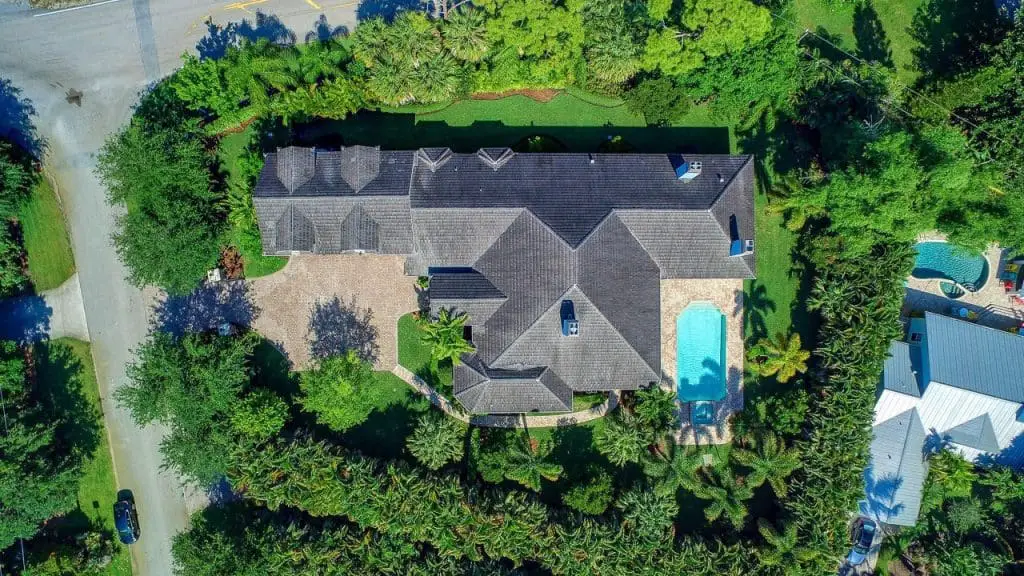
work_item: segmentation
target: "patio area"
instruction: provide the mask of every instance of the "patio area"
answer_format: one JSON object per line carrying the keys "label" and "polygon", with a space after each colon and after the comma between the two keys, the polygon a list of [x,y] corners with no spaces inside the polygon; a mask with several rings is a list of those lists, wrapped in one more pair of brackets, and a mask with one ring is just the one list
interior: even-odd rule
{"label": "patio area", "polygon": [[[954,309],[962,308],[972,313],[972,319],[979,324],[999,329],[1005,329],[1020,325],[1024,320],[1024,308],[1005,293],[999,278],[1005,259],[1011,256],[997,245],[993,244],[982,254],[987,263],[987,277],[981,288],[974,292],[968,291],[954,299],[947,297],[940,287],[941,279],[923,279],[908,277],[905,284],[906,288],[903,311],[903,316],[908,317],[913,313],[928,311],[948,316],[956,316]],[[938,234],[925,234],[918,237],[918,242],[945,241],[945,236]]]}
{"label": "patio area", "polygon": [[710,425],[694,425],[691,418],[691,403],[677,402],[681,424],[676,436],[676,441],[681,444],[723,444],[731,442],[730,421],[733,414],[743,409],[743,365],[744,359],[743,336],[743,281],[736,279],[675,279],[661,281],[661,340],[662,386],[673,391],[677,391],[677,318],[691,303],[700,302],[711,303],[724,314],[726,349],[724,367],[726,395],[723,400],[711,402],[714,423]]}
{"label": "patio area", "polygon": [[356,350],[379,370],[390,370],[397,366],[397,322],[401,315],[418,309],[414,278],[404,275],[404,257],[353,253],[332,255],[292,255],[287,266],[279,272],[250,281],[250,293],[260,312],[251,327],[276,344],[287,356],[295,370],[302,370],[315,358],[339,353],[351,348]]}

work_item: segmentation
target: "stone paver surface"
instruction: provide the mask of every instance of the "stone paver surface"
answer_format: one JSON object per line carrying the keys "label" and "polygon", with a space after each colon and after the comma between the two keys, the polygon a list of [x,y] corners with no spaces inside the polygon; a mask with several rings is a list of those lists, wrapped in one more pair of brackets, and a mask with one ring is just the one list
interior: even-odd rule
{"label": "stone paver surface", "polygon": [[661,316],[662,386],[674,391],[676,387],[676,318],[692,302],[711,302],[724,313],[726,320],[726,399],[713,403],[715,414],[715,424],[710,426],[696,426],[691,423],[689,403],[679,403],[681,426],[676,436],[677,443],[686,444],[704,443],[723,444],[731,441],[729,421],[733,414],[743,409],[743,384],[742,380],[744,356],[743,337],[743,281],[736,279],[674,279],[661,281]]}
{"label": "stone paver surface", "polygon": [[277,344],[298,371],[307,368],[311,359],[311,347],[331,338],[332,325],[322,328],[310,325],[314,314],[336,300],[342,314],[325,314],[327,325],[336,319],[342,322],[356,321],[360,327],[341,326],[342,338],[354,333],[361,338],[371,333],[376,369],[391,370],[397,365],[397,323],[400,316],[417,309],[415,278],[404,275],[404,256],[360,254],[341,254],[337,255],[294,255],[284,269],[269,276],[251,280],[250,292],[259,312],[252,327],[265,337]]}

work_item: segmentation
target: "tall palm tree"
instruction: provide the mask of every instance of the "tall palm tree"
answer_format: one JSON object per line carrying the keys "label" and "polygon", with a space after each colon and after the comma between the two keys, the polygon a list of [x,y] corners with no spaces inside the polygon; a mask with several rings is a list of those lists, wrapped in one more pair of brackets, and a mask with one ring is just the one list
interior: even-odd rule
{"label": "tall palm tree", "polygon": [[332,39],[318,40],[301,46],[294,52],[289,52],[289,57],[286,59],[289,73],[302,83],[307,85],[316,84],[324,80],[339,77],[342,73],[342,63],[348,58],[348,53],[342,45]]}
{"label": "tall palm tree", "polygon": [[378,17],[360,23],[352,37],[352,48],[354,57],[367,67],[372,67],[389,53],[389,40],[390,28],[384,20]]}
{"label": "tall palm tree", "polygon": [[247,95],[251,105],[261,107],[268,104],[271,90],[281,91],[295,84],[295,78],[288,72],[286,60],[280,57],[282,52],[291,49],[274,46],[266,39],[260,39],[255,42],[247,43],[238,48],[233,48],[229,54],[232,63],[225,68],[225,77],[229,85],[240,86]]}
{"label": "tall palm tree", "polygon": [[706,471],[704,475],[705,482],[696,484],[690,491],[699,498],[711,501],[705,510],[705,514],[708,521],[714,521],[724,516],[737,530],[742,530],[747,513],[745,501],[750,499],[753,495],[752,489],[746,484],[742,478],[736,478],[730,469],[724,466],[718,466]]}
{"label": "tall palm tree", "polygon": [[789,381],[798,373],[804,373],[807,369],[806,363],[811,353],[801,348],[801,340],[798,333],[792,333],[788,337],[782,333],[777,333],[774,339],[761,339],[751,350],[749,355],[753,365],[753,371],[762,376],[775,376],[778,381],[782,383]]}
{"label": "tall palm tree", "polygon": [[449,309],[441,309],[436,320],[423,325],[423,341],[431,346],[431,358],[434,368],[443,360],[450,360],[453,365],[458,365],[462,354],[474,352],[475,348],[464,338],[464,326],[469,317],[465,314],[453,314]]}
{"label": "tall palm tree", "polygon": [[691,490],[701,481],[697,474],[704,465],[703,456],[695,450],[687,448],[676,448],[676,443],[670,443],[668,458],[658,455],[646,457],[643,462],[643,470],[646,475],[654,480],[654,491],[660,494],[669,493],[674,494],[679,487]]}
{"label": "tall palm tree", "polygon": [[768,566],[793,566],[814,559],[819,553],[810,548],[799,545],[796,523],[785,524],[781,530],[777,530],[772,523],[763,518],[758,520],[758,529],[768,546],[756,549],[757,554],[763,565]]}
{"label": "tall palm tree", "polygon": [[523,434],[517,434],[517,441],[513,443],[509,450],[508,457],[509,468],[505,471],[505,477],[535,491],[539,491],[541,487],[541,480],[557,481],[563,471],[562,466],[547,459],[553,449],[551,442],[540,442],[529,438],[528,434]]}
{"label": "tall palm tree", "polygon": [[599,430],[595,438],[595,443],[600,453],[607,457],[610,462],[618,466],[623,466],[630,462],[639,462],[644,455],[650,442],[649,436],[643,429],[635,417],[627,411],[621,409],[611,418],[607,419],[606,425]]}
{"label": "tall palm tree", "polygon": [[413,69],[410,76],[413,92],[418,100],[425,102],[437,102],[449,100],[455,97],[459,90],[461,78],[460,73],[460,65],[451,55],[441,53],[422,61],[419,66]]}
{"label": "tall palm tree", "polygon": [[754,442],[755,449],[736,448],[731,453],[732,458],[738,463],[751,469],[751,473],[746,477],[748,484],[752,487],[756,487],[766,482],[771,486],[776,495],[781,498],[785,496],[787,492],[786,480],[790,474],[801,466],[799,452],[794,448],[786,448],[784,441],[771,432],[767,432]]}
{"label": "tall palm tree", "polygon": [[486,32],[486,19],[483,11],[469,6],[466,6],[448,13],[442,27],[442,33],[444,44],[452,55],[461,60],[469,62],[479,62],[490,48]]}

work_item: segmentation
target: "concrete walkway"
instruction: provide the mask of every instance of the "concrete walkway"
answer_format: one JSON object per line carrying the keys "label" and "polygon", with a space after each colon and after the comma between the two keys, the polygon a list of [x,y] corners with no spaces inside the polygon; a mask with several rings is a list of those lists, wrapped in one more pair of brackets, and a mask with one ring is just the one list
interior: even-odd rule
{"label": "concrete walkway", "polygon": [[76,273],[59,287],[36,295],[17,297],[0,302],[0,318],[5,319],[0,325],[0,339],[14,340],[23,343],[67,337],[90,341],[78,274]]}
{"label": "concrete walkway", "polygon": [[611,391],[607,401],[586,410],[563,414],[541,415],[470,415],[428,385],[421,379],[403,366],[397,365],[392,372],[420,393],[429,398],[432,404],[450,416],[468,424],[481,427],[514,428],[525,426],[532,428],[571,426],[604,417],[618,406],[619,398],[619,391]]}

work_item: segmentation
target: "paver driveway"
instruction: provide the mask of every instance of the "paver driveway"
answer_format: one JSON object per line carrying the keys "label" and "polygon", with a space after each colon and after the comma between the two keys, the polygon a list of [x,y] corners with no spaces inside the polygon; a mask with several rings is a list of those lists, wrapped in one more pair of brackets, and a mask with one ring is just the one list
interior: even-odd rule
{"label": "paver driveway", "polygon": [[339,352],[346,348],[356,348],[373,361],[378,370],[389,370],[397,366],[397,320],[402,315],[418,308],[414,277],[404,275],[404,257],[363,254],[343,254],[339,255],[294,255],[284,269],[270,276],[252,280],[250,293],[260,312],[252,327],[265,337],[275,342],[286,353],[294,368],[300,370],[308,366],[313,357]]}

